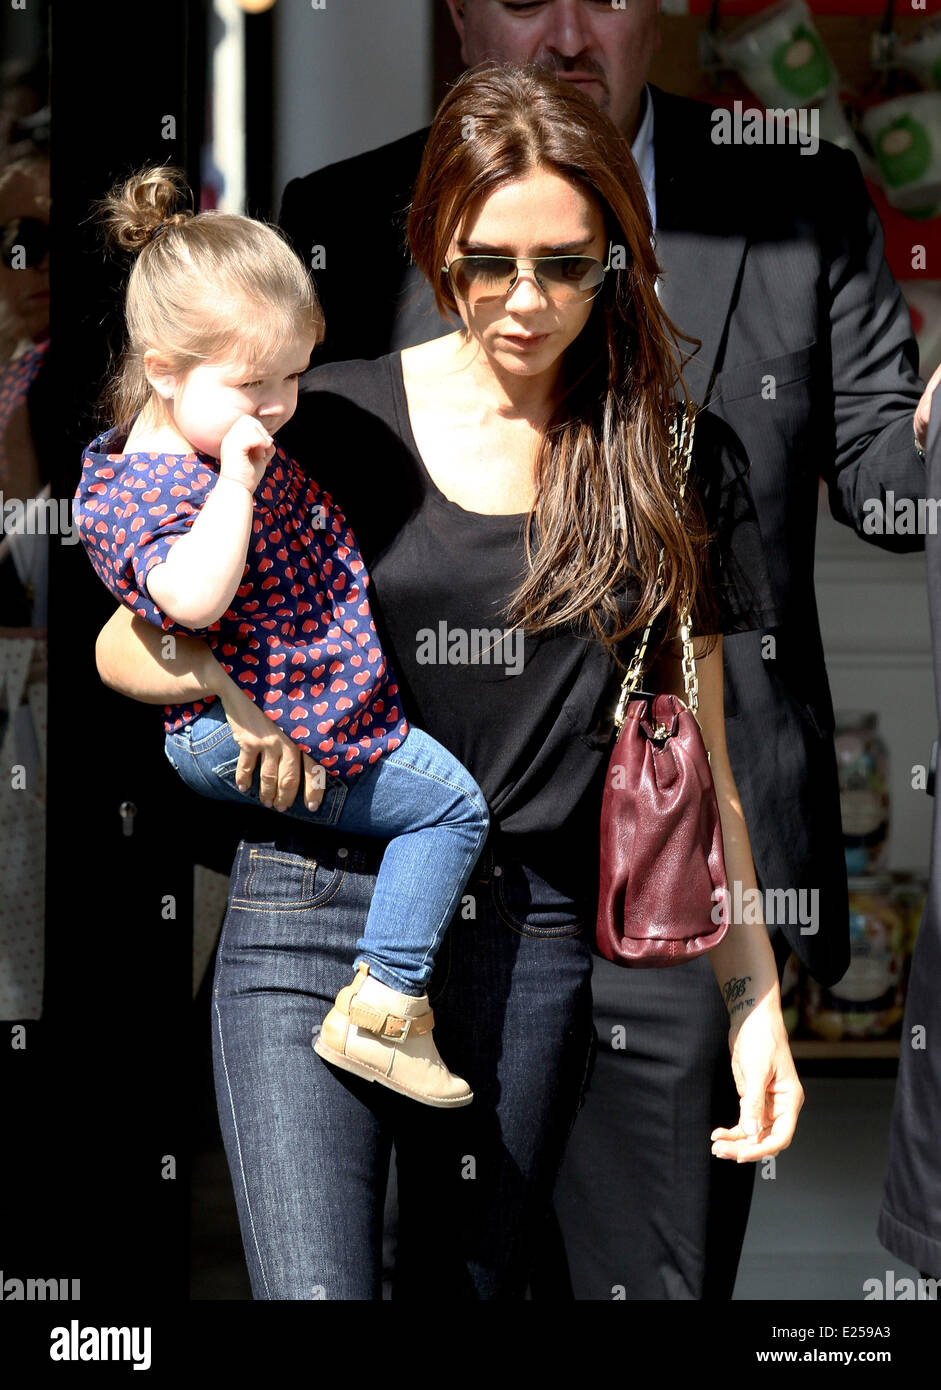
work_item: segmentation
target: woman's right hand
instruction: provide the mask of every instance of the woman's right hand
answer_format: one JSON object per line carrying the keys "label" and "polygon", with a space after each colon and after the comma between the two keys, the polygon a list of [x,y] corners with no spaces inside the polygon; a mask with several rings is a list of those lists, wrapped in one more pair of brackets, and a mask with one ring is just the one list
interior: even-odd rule
{"label": "woman's right hand", "polygon": [[260,758],[260,798],[263,805],[282,812],[286,811],[293,805],[303,776],[305,804],[309,810],[316,810],[322,801],[326,776],[323,768],[289,739],[234,682],[228,682],[219,694],[232,733],[241,750],[236,770],[236,782],[242,793],[250,789],[255,765]]}
{"label": "woman's right hand", "polygon": [[285,812],[294,802],[303,776],[307,809],[316,810],[322,801],[326,775],[324,769],[287,738],[226,673],[204,641],[185,634],[176,635],[169,650],[163,650],[168,636],[121,605],[101,630],[95,649],[100,677],[110,687],[134,699],[150,703],[177,705],[215,695],[220,699],[240,752],[236,780],[241,791],[249,789],[255,765],[261,757],[261,797],[263,804]]}

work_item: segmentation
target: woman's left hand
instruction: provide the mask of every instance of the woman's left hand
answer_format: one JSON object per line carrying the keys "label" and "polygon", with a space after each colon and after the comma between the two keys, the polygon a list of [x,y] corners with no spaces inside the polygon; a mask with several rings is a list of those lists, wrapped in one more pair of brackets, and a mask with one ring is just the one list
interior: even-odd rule
{"label": "woman's left hand", "polygon": [[770,1002],[758,1005],[730,1030],[729,1039],[733,1074],[741,1101],[739,1122],[733,1129],[717,1128],[712,1131],[713,1154],[743,1162],[755,1161],[788,1148],[805,1097],[791,1054],[780,1008]]}

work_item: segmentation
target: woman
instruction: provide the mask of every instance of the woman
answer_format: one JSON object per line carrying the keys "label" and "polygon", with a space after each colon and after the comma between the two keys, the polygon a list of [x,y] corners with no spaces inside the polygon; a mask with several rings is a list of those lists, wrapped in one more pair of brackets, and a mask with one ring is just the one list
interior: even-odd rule
{"label": "woman", "polygon": [[[598,818],[618,684],[645,623],[655,613],[662,636],[676,631],[681,592],[695,592],[700,710],[718,793],[729,879],[756,886],[748,837],[724,742],[721,633],[768,623],[771,599],[761,574],[759,534],[736,468],[707,415],[698,424],[695,469],[677,520],[666,430],[679,370],[654,288],[657,271],[646,199],[626,141],[586,96],[538,70],[486,65],[465,75],[438,109],[416,187],[408,228],[414,258],[462,327],[450,336],[370,362],[339,363],[310,373],[285,447],[345,504],[371,574],[373,612],[401,682],[405,708],[471,770],[486,794],[493,828],[464,900],[449,927],[429,992],[442,1049],[476,1092],[463,1111],[426,1116],[359,1080],[316,1065],[310,1046],[365,917],[382,846],[272,823],[270,840],[239,845],[214,979],[214,1059],[219,1109],[255,1298],[378,1298],[383,1197],[391,1146],[396,1146],[400,1220],[396,1296],[509,1299],[525,1294],[535,1243],[586,1081],[591,1056],[590,947],[597,892]],[[743,1101],[739,1125],[713,1134],[716,1150],[743,1161],[777,1152],[790,1143],[802,1097],[783,1028],[775,964],[764,926],[735,923],[710,958],[730,1010],[732,1065]],[[138,699],[176,703],[217,692],[242,749],[242,777],[262,759],[262,783],[275,810],[292,804],[300,778],[297,754],[194,641],[179,640],[175,662],[160,660],[158,633],[118,613],[98,640],[99,669],[108,683]],[[675,642],[663,645],[657,687],[684,691]],[[665,550],[663,599],[654,587],[660,544]],[[720,531],[710,566],[703,519]]]}

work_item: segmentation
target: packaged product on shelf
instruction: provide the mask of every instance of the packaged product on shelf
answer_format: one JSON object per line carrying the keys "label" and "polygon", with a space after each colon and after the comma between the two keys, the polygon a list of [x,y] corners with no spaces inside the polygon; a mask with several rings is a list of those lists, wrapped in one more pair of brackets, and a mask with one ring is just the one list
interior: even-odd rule
{"label": "packaged product on shelf", "polygon": [[844,710],[835,712],[835,744],[839,773],[841,816],[848,875],[870,874],[884,864],[889,832],[889,787],[888,750],[878,731],[878,715],[874,712]]}
{"label": "packaged product on shelf", "polygon": [[849,903],[851,963],[841,979],[826,989],[808,976],[804,993],[803,1021],[809,1032],[827,1040],[884,1038],[898,1031],[904,1009],[903,977],[908,948],[908,920],[893,892],[893,880],[889,875],[851,876],[849,880]]}
{"label": "packaged product on shelf", "polygon": [[903,985],[907,986],[907,982],[915,939],[919,928],[927,894],[928,876],[921,870],[894,870],[889,873],[893,883],[891,895],[906,923],[906,948],[903,972]]}

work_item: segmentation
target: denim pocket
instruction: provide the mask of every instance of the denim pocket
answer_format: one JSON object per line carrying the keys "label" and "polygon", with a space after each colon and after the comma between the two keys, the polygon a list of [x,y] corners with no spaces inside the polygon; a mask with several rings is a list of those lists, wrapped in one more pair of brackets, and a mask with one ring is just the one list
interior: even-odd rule
{"label": "denim pocket", "polygon": [[495,908],[500,918],[517,933],[532,937],[565,937],[577,935],[584,929],[579,905],[528,867],[519,863],[511,861],[493,868],[491,878],[491,886]]}
{"label": "denim pocket", "polygon": [[230,895],[230,906],[271,907],[278,909],[304,909],[322,905],[335,895],[346,873],[339,860],[333,866],[319,859],[289,852],[272,845],[242,845],[233,870]]}
{"label": "denim pocket", "polygon": [[[192,735],[192,726],[187,726],[180,730],[165,735],[164,748],[165,755],[176,773],[187,787],[198,794],[216,800],[232,800],[241,798],[239,793],[217,785],[208,775],[195,750]],[[229,732],[226,724],[221,731],[216,729],[211,732],[211,739],[217,744]]]}
{"label": "denim pocket", "polygon": [[165,734],[164,752],[171,765],[191,789],[215,799],[227,799],[220,789],[214,788],[200,760],[205,757],[208,763],[214,750],[225,751],[234,750],[237,758],[239,750],[229,725],[220,706],[217,714],[214,707],[181,729]]}
{"label": "denim pocket", "polygon": [[209,714],[201,715],[181,733],[188,736],[189,745],[195,755],[209,752],[218,745],[224,746],[230,744],[238,749],[231,727],[220,710],[221,719]]}

